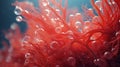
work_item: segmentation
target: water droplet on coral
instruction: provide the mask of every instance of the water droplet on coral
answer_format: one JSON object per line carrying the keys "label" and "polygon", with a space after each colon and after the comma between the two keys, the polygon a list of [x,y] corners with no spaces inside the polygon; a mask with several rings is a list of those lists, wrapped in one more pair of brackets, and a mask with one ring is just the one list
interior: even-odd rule
{"label": "water droplet on coral", "polygon": [[22,11],[22,9],[18,6],[17,5],[14,11],[15,14],[17,15],[21,15]]}
{"label": "water droplet on coral", "polygon": [[55,49],[59,47],[59,43],[56,41],[52,41],[50,44],[50,48],[53,49]]}
{"label": "water droplet on coral", "polygon": [[17,23],[18,22],[24,21],[23,20],[22,16],[17,16],[16,19]]}
{"label": "water droplet on coral", "polygon": [[30,58],[31,53],[30,55],[30,53],[26,53],[25,56],[25,58]]}
{"label": "water droplet on coral", "polygon": [[76,62],[76,59],[73,57],[68,57],[67,61],[69,65],[70,64],[72,66],[74,66]]}

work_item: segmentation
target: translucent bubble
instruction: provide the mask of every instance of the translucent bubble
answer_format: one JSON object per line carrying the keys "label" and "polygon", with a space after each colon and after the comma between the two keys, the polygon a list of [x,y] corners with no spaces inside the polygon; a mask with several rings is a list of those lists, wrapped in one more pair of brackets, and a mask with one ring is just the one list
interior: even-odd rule
{"label": "translucent bubble", "polygon": [[67,63],[73,66],[75,65],[76,61],[77,60],[73,57],[68,57],[67,61],[69,62]]}
{"label": "translucent bubble", "polygon": [[27,65],[29,63],[29,59],[25,59],[24,65]]}
{"label": "translucent bubble", "polygon": [[51,18],[51,22],[55,25],[55,23],[56,23],[54,18]]}
{"label": "translucent bubble", "polygon": [[76,13],[75,16],[81,16],[81,13]]}
{"label": "translucent bubble", "polygon": [[59,47],[59,43],[56,41],[52,41],[50,44],[50,48],[53,49],[55,49]]}
{"label": "translucent bubble", "polygon": [[70,30],[69,30],[64,34],[68,34],[68,38],[70,39],[74,39],[73,36],[73,32]]}
{"label": "translucent bubble", "polygon": [[16,6],[14,12],[16,15],[21,15],[22,11],[22,9],[20,7]]}
{"label": "translucent bubble", "polygon": [[81,26],[81,22],[80,21],[76,21],[75,24],[76,28],[79,28]]}
{"label": "translucent bubble", "polygon": [[60,9],[56,9],[57,12],[60,12]]}
{"label": "translucent bubble", "polygon": [[55,29],[56,33],[61,33],[62,32],[62,28],[60,27],[56,27]]}
{"label": "translucent bubble", "polygon": [[71,13],[69,16],[70,19],[73,19],[74,17],[73,13],[72,15]]}
{"label": "translucent bubble", "polygon": [[30,53],[26,53],[25,56],[25,58],[30,58],[31,53],[30,55]]}
{"label": "translucent bubble", "polygon": [[45,9],[46,15],[49,16],[50,14],[50,10],[49,9]]}
{"label": "translucent bubble", "polygon": [[13,30],[15,30],[17,28],[17,24],[15,23],[14,23],[9,27]]}
{"label": "translucent bubble", "polygon": [[100,8],[101,6],[101,2],[102,1],[98,0],[94,2],[96,3],[95,4]]}
{"label": "translucent bubble", "polygon": [[110,56],[110,52],[106,51],[104,54],[105,57],[109,57]]}
{"label": "translucent bubble", "polygon": [[30,40],[30,36],[26,35],[22,40],[22,46],[28,45],[30,43],[28,41]]}
{"label": "translucent bubble", "polygon": [[95,59],[94,62],[97,66],[98,65],[101,63],[100,59]]}
{"label": "translucent bubble", "polygon": [[17,23],[18,22],[24,21],[23,20],[22,16],[17,16],[16,19]]}
{"label": "translucent bubble", "polygon": [[45,42],[43,40],[37,37],[35,37],[34,40],[34,42],[38,44],[39,46],[39,44]]}
{"label": "translucent bubble", "polygon": [[94,62],[94,64],[98,66],[99,67],[108,67],[108,65],[106,61],[107,60],[101,59],[95,59]]}
{"label": "translucent bubble", "polygon": [[49,2],[45,1],[44,2],[43,0],[42,5],[45,6],[49,5]]}
{"label": "translucent bubble", "polygon": [[56,12],[60,14],[60,12],[61,14],[60,9],[56,9]]}
{"label": "translucent bubble", "polygon": [[94,16],[92,20],[92,22],[99,22],[99,17],[98,16]]}
{"label": "translucent bubble", "polygon": [[120,31],[118,31],[118,33],[117,31],[115,35],[118,36],[120,35]]}

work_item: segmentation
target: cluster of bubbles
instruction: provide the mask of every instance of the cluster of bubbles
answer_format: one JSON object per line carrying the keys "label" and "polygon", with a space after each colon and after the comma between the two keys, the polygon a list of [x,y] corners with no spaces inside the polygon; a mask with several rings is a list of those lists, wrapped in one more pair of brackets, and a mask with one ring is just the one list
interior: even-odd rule
{"label": "cluster of bubbles", "polygon": [[18,6],[16,6],[14,12],[16,16],[17,14],[16,21],[19,22],[23,21],[23,19],[21,15],[22,11],[22,10],[23,9]]}

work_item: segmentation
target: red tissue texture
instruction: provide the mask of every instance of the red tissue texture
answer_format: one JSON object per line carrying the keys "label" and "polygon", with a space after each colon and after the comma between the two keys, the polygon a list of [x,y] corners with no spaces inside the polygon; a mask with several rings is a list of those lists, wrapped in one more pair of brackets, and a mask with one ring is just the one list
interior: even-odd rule
{"label": "red tissue texture", "polygon": [[[26,32],[27,33],[21,34],[19,27],[15,24],[14,23],[12,29],[10,29],[9,33],[5,33],[6,37],[9,41],[11,45],[12,46],[8,47],[6,42],[3,42],[4,46],[4,49],[0,50],[0,67],[120,67],[120,64],[116,61],[119,56],[120,44],[120,0],[99,0],[95,2],[94,0],[91,0],[91,5],[92,3],[93,8],[88,8],[84,6],[83,9],[83,13],[76,12],[78,11],[76,10],[69,10],[67,7],[67,0],[64,1],[64,7],[62,4],[61,6],[62,0],[38,0],[39,7],[34,7],[34,4],[31,3],[26,1],[22,1],[22,2],[17,1],[12,5],[16,6],[16,9],[18,9],[22,12],[18,14],[23,17],[17,19],[21,19],[27,23],[28,27],[28,28]],[[95,10],[97,14],[95,14],[94,10]]]}

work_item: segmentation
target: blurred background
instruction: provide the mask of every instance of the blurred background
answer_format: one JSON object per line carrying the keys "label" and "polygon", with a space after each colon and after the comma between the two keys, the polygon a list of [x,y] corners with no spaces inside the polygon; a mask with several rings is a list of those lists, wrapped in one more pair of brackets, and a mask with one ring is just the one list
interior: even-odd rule
{"label": "blurred background", "polygon": [[[0,48],[2,48],[2,41],[5,41],[9,44],[8,40],[5,38],[3,33],[1,32],[3,31],[7,31],[10,27],[11,24],[16,23],[18,24],[21,30],[22,33],[23,31],[23,34],[26,30],[27,26],[25,22],[18,23],[16,20],[16,15],[14,13],[15,6],[11,6],[13,5],[11,4],[15,2],[15,0],[0,0]],[[91,7],[90,2],[90,0],[68,0],[68,7],[72,9],[73,8],[78,8],[79,11],[81,11],[81,6],[84,5],[88,7]],[[29,0],[30,1],[31,1],[36,4],[37,2],[37,0]],[[19,1],[24,1],[22,0]],[[27,0],[25,0],[26,2]]]}

